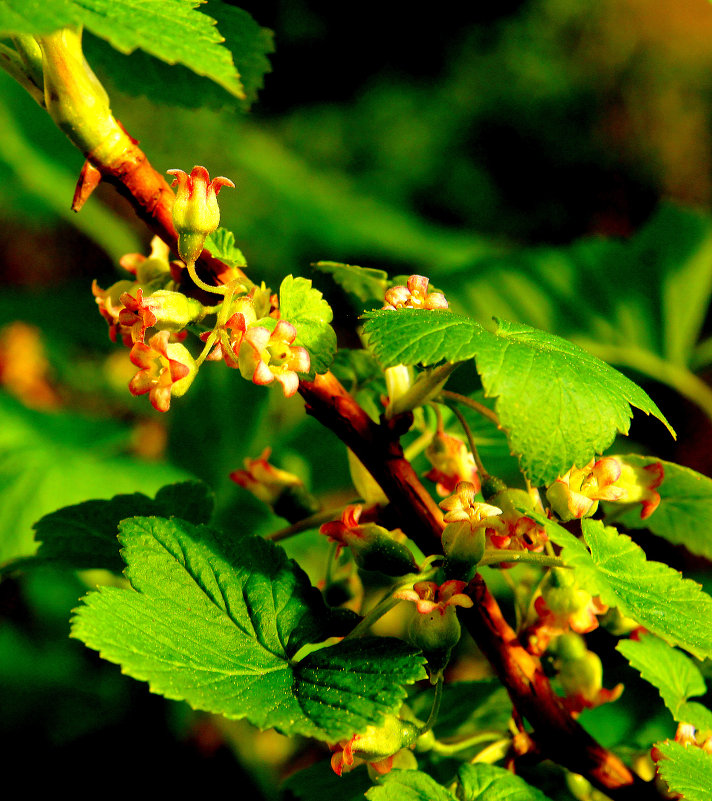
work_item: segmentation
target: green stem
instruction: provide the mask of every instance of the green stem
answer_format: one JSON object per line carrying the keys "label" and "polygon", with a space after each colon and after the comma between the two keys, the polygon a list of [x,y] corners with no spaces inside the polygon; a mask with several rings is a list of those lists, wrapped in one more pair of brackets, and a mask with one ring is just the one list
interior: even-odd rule
{"label": "green stem", "polygon": [[286,539],[296,534],[319,527],[323,524],[339,518],[346,506],[324,510],[313,515],[267,535],[263,538],[276,542]]}
{"label": "green stem", "polygon": [[486,479],[489,475],[483,464],[478,451],[470,428],[463,414],[456,406],[452,406],[451,409],[457,418],[466,435],[471,453],[472,452],[477,469],[481,479]]}
{"label": "green stem", "polygon": [[435,741],[432,746],[431,750],[439,754],[447,756],[455,754],[461,751],[466,750],[476,745],[490,741],[501,739],[500,733],[488,732],[482,732],[455,742],[449,743]]}
{"label": "green stem", "polygon": [[194,283],[200,288],[207,292],[224,296],[228,293],[228,289],[227,285],[216,286],[208,284],[202,281],[197,274],[195,266],[195,261],[189,261],[186,265],[190,276]]}
{"label": "green stem", "polygon": [[466,396],[451,391],[441,390],[440,397],[445,400],[465,405],[486,417],[498,427],[500,427],[499,419],[495,412],[484,405]]}
{"label": "green stem", "polygon": [[28,73],[27,67],[20,54],[13,49],[1,43],[0,44],[0,67],[24,88],[38,104],[43,108],[45,107],[44,96],[42,85],[38,85]]}
{"label": "green stem", "polygon": [[438,679],[435,686],[435,692],[431,709],[428,719],[419,733],[419,737],[431,730],[436,723],[439,712],[442,698],[443,686],[443,678],[442,674]]}
{"label": "green stem", "polygon": [[471,763],[486,763],[491,764],[504,758],[508,751],[511,741],[508,737],[496,741],[481,751],[471,761]]}
{"label": "green stem", "polygon": [[543,567],[552,567],[567,568],[568,566],[558,557],[545,554],[526,551],[514,551],[503,549],[488,549],[478,564],[478,566],[484,566],[502,563],[524,563],[531,564]]}

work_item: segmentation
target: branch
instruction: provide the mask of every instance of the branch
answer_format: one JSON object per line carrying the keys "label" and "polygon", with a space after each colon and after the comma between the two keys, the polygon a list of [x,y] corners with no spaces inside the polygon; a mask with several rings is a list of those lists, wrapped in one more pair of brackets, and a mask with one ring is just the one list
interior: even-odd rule
{"label": "branch", "polygon": [[[471,587],[476,604],[462,615],[464,623],[508,690],[516,710],[532,724],[538,745],[546,756],[570,769],[583,774],[615,801],[652,801],[661,798],[652,785],[641,781],[614,755],[595,742],[566,710],[552,689],[537,660],[522,647],[481,578],[477,577]],[[391,502],[395,526],[400,527],[426,553],[440,548],[439,539],[443,527],[441,512],[403,455],[399,440],[410,424],[410,415],[401,415],[381,424],[375,424],[330,372],[309,381],[301,381],[300,389],[307,411],[339,437],[356,455],[377,481]],[[80,135],[53,113],[55,120],[96,170],[126,198],[150,230],[175,250],[177,238],[171,218],[174,195],[167,182],[151,165],[135,141],[108,111],[102,122],[101,136],[93,140],[94,131],[83,128]],[[217,281],[223,283],[236,276],[235,270],[204,251],[199,261]],[[66,67],[58,62],[57,74],[67,75]],[[45,43],[45,58],[52,52],[51,43]],[[81,120],[90,127],[91,121]]]}

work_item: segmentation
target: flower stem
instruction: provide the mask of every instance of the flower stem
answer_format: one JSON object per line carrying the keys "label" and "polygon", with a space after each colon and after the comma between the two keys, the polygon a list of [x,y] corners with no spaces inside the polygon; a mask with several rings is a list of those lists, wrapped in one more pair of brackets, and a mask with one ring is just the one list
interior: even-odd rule
{"label": "flower stem", "polygon": [[295,523],[271,533],[263,538],[276,542],[286,539],[296,534],[319,527],[323,524],[339,518],[346,506],[335,508],[320,511]]}
{"label": "flower stem", "polygon": [[526,551],[515,551],[503,549],[488,549],[478,564],[478,566],[483,566],[504,563],[524,563],[531,564],[543,567],[552,567],[567,568],[568,566],[558,557],[547,554],[537,553]]}
{"label": "flower stem", "polygon": [[472,452],[477,469],[481,479],[486,479],[489,475],[483,464],[478,452],[471,430],[463,414],[456,406],[452,406],[451,409],[457,418],[466,435],[471,453]]}
{"label": "flower stem", "polygon": [[195,261],[189,261],[186,265],[190,276],[194,283],[200,288],[207,292],[220,295],[225,296],[228,291],[228,286],[226,285],[217,286],[208,284],[198,277],[195,265]]}
{"label": "flower stem", "polygon": [[444,400],[465,405],[481,414],[500,427],[499,419],[495,412],[484,405],[464,395],[450,391],[442,390],[439,396]]}
{"label": "flower stem", "polygon": [[386,410],[386,418],[388,419],[421,406],[439,392],[449,376],[462,362],[448,363],[424,372],[413,385],[402,395],[389,404]]}
{"label": "flower stem", "polygon": [[435,685],[435,691],[431,710],[428,719],[419,733],[419,737],[432,729],[438,717],[442,698],[443,686],[443,677],[440,675]]}
{"label": "flower stem", "polygon": [[439,754],[448,756],[467,749],[479,744],[494,740],[500,740],[500,733],[488,732],[479,732],[479,733],[455,742],[449,743],[435,741],[432,746],[431,750]]}

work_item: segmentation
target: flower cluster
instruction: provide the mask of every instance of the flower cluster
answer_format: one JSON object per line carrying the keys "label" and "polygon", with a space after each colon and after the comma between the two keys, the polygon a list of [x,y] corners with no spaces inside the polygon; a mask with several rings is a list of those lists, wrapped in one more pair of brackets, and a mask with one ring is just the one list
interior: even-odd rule
{"label": "flower cluster", "polygon": [[407,286],[394,286],[386,291],[384,310],[392,310],[405,308],[424,309],[448,309],[448,303],[444,295],[439,292],[428,292],[429,280],[426,276],[412,275],[407,279]]}
{"label": "flower cluster", "polygon": [[623,457],[613,456],[591,461],[581,469],[574,467],[554,482],[547,490],[547,499],[558,516],[564,521],[590,516],[596,512],[599,500],[631,504],[641,502],[641,518],[645,519],[653,514],[660,502],[660,496],[657,490],[664,478],[664,471],[661,461],[642,467],[630,464]]}
{"label": "flower cluster", "polygon": [[[210,181],[206,168],[196,166],[189,175],[180,170],[171,170],[177,191],[172,218],[178,235],[178,250],[193,280],[200,288],[220,296],[221,302],[214,306],[207,306],[178,290],[183,264],[169,261],[169,247],[156,237],[153,241],[151,255],[129,254],[121,259],[121,265],[133,275],[133,280],[125,279],[104,290],[95,281],[92,288],[100,312],[107,321],[112,342],[119,340],[130,349],[130,361],[140,369],[128,385],[133,395],[148,394],[154,409],[168,411],[171,397],[184,394],[204,360],[224,360],[228,366],[239,370],[243,377],[259,385],[280,384],[286,397],[291,397],[298,389],[299,373],[309,373],[311,360],[307,349],[296,344],[297,328],[288,321],[280,318],[277,297],[263,284],[258,287],[243,277],[219,288],[204,284],[195,274],[195,261],[201,253],[206,236],[216,230],[219,220],[217,195],[221,186],[233,186],[232,182],[222,177]],[[205,346],[201,355],[195,359],[182,343],[191,324],[199,324],[209,314],[217,315],[213,328],[199,335]]]}
{"label": "flower cluster", "polygon": [[623,692],[623,685],[619,683],[612,689],[604,688],[602,684],[603,676],[602,662],[597,654],[587,649],[584,639],[576,634],[565,634],[558,639],[555,650],[556,656],[555,664],[558,680],[565,693],[564,704],[571,713],[576,715],[585,709],[589,709],[617,700]]}

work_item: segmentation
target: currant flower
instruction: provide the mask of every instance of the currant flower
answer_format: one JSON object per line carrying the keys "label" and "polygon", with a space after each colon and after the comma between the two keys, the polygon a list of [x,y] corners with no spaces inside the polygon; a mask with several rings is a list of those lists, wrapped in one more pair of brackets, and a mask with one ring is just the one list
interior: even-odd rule
{"label": "currant flower", "polygon": [[249,296],[239,298],[231,303],[228,313],[233,312],[225,322],[221,322],[221,314],[218,314],[218,321],[213,331],[206,331],[200,335],[200,340],[207,343],[211,338],[215,342],[215,346],[207,356],[206,360],[215,361],[224,360],[228,367],[239,368],[238,353],[248,327],[256,321],[253,299]]}
{"label": "currant flower", "polygon": [[543,550],[548,538],[544,527],[538,523],[534,518],[522,513],[521,509],[535,509],[534,504],[528,493],[523,490],[513,489],[506,489],[494,495],[491,499],[494,505],[502,509],[502,514],[492,520],[486,529],[486,539],[488,544],[495,549],[522,551],[539,552]]}
{"label": "currant flower", "polygon": [[419,275],[411,275],[407,281],[407,286],[395,286],[387,290],[385,294],[385,303],[382,310],[392,310],[404,308],[427,309],[447,309],[449,305],[445,297],[441,292],[428,292],[429,278]]}
{"label": "currant flower", "polygon": [[173,222],[178,234],[178,253],[186,264],[195,262],[202,252],[205,238],[216,230],[220,221],[220,214],[217,196],[223,186],[234,188],[234,182],[224,177],[217,177],[211,181],[207,170],[201,166],[195,166],[189,175],[178,169],[167,170],[168,174],[175,176],[172,186],[177,186],[176,197],[173,208]]}
{"label": "currant flower", "polygon": [[623,684],[618,684],[612,689],[603,688],[603,671],[601,659],[597,654],[587,649],[585,642],[581,637],[575,634],[565,634],[560,637],[556,645],[557,659],[555,665],[558,671],[558,679],[565,693],[564,705],[575,716],[585,709],[589,709],[617,700],[623,692]]}
{"label": "currant flower", "polygon": [[547,489],[546,496],[553,509],[563,521],[593,515],[597,509],[599,500],[624,503],[642,503],[641,518],[645,519],[651,515],[660,503],[660,496],[657,490],[665,477],[662,463],[658,462],[642,467],[630,465],[621,457],[605,457],[596,461],[592,460],[582,469],[573,468],[559,478]]}
{"label": "currant flower", "polygon": [[258,385],[267,385],[277,380],[282,386],[285,397],[291,397],[297,392],[299,381],[298,373],[308,373],[310,366],[310,357],[306,348],[292,345],[298,333],[294,325],[280,319],[272,332],[261,326],[246,328],[239,350],[238,358],[240,373],[247,379]]}
{"label": "currant flower", "polygon": [[442,498],[452,494],[459,482],[466,481],[472,484],[477,493],[480,488],[480,482],[474,457],[463,440],[438,430],[424,452],[432,467],[424,476],[436,484],[436,491]]}
{"label": "currant flower", "polygon": [[413,723],[399,718],[394,715],[388,715],[380,726],[369,725],[362,734],[355,734],[348,740],[344,740],[331,747],[334,752],[331,759],[331,768],[339,776],[366,761],[378,775],[387,773],[392,769],[395,755],[404,748],[410,748],[415,742],[419,734],[419,728]]}
{"label": "currant flower", "polygon": [[497,517],[502,514],[502,509],[496,506],[475,501],[477,491],[473,482],[461,481],[456,485],[454,493],[440,502],[439,506],[445,511],[444,519],[445,525],[442,536],[443,551],[449,560],[468,566],[475,566],[482,557],[486,543],[486,529],[496,524]]}
{"label": "currant flower", "polygon": [[473,600],[463,592],[467,584],[462,580],[449,580],[438,586],[435,582],[429,581],[416,582],[411,589],[405,589],[394,593],[393,598],[415,602],[416,608],[408,629],[408,640],[422,650],[427,659],[432,683],[439,677],[449,661],[452,650],[459,641],[462,630],[456,614],[456,607],[468,608],[473,606]]}
{"label": "currant flower", "polygon": [[140,369],[129,383],[129,391],[136,396],[148,393],[151,404],[158,411],[165,412],[169,409],[172,396],[181,397],[189,388],[197,372],[195,361],[190,353],[181,343],[169,343],[169,331],[161,331],[152,336],[148,343],[138,342],[134,344],[130,354],[130,361]]}
{"label": "currant flower", "polygon": [[405,544],[397,539],[395,534],[373,522],[361,522],[362,513],[366,517],[379,511],[377,505],[365,512],[363,505],[349,505],[343,510],[340,521],[333,521],[320,526],[320,532],[338,545],[337,556],[344,547],[348,547],[357,565],[363,569],[381,572],[387,575],[400,576],[417,570],[417,565],[412,554]]}
{"label": "currant flower", "polygon": [[206,309],[200,302],[181,293],[167,290],[159,290],[144,298],[144,290],[139,286],[134,296],[128,292],[121,295],[120,301],[124,308],[119,314],[118,321],[121,328],[129,331],[134,343],[144,341],[146,330],[153,327],[173,333],[181,332],[189,323],[201,321],[206,313]]}

